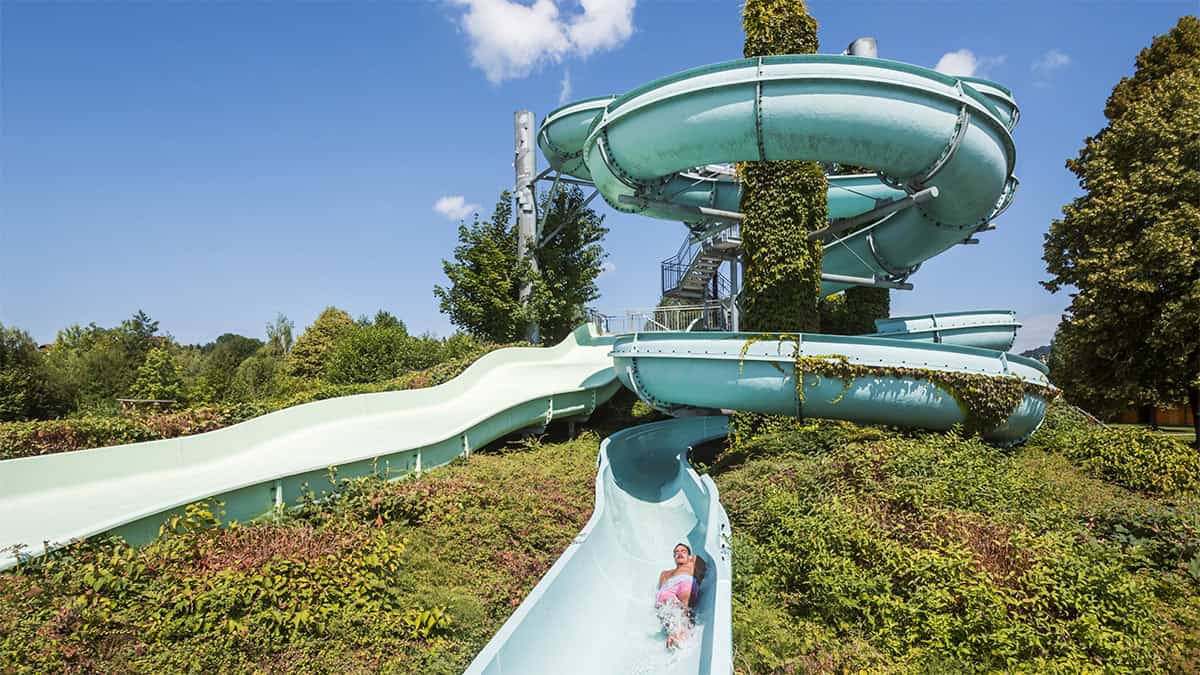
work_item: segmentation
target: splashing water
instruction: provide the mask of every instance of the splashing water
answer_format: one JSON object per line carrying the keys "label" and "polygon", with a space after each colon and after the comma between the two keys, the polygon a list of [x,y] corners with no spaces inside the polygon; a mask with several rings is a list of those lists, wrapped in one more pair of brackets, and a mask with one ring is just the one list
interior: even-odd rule
{"label": "splashing water", "polygon": [[676,635],[684,632],[684,639],[690,636],[692,626],[691,611],[674,600],[661,603],[656,606],[656,614],[667,636]]}

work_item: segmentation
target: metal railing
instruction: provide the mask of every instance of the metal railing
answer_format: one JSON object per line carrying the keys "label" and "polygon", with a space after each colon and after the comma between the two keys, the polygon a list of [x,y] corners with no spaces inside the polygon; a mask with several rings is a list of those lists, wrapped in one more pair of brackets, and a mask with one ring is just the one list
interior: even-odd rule
{"label": "metal railing", "polygon": [[701,304],[669,306],[664,306],[647,309],[629,309],[620,314],[605,314],[594,310],[588,309],[588,318],[600,334],[615,334],[639,332],[694,331],[703,330],[728,330],[731,323],[730,300],[726,298],[720,301],[711,300]]}
{"label": "metal railing", "polygon": [[[665,296],[669,296],[680,288],[683,281],[692,269],[694,264],[682,264],[665,262],[661,263],[661,293]],[[709,278],[704,287],[695,290],[709,300],[715,297],[724,297],[730,295],[730,281],[728,275],[716,272],[717,284],[716,291],[714,295],[712,277]]]}

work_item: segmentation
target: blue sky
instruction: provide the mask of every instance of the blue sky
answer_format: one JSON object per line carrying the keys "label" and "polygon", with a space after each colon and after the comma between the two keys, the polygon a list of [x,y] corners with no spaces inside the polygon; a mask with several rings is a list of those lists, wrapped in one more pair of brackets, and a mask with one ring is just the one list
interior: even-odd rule
{"label": "blue sky", "polygon": [[[570,98],[617,93],[680,69],[741,57],[740,3],[613,0],[543,0],[518,6],[505,0],[434,2],[0,2],[0,323],[22,327],[43,342],[71,323],[114,325],[141,307],[182,342],[205,342],[226,331],[261,337],[264,323],[282,311],[303,328],[328,304],[359,314],[387,308],[416,331],[451,332],[430,291],[455,243],[457,213],[476,204],[486,215],[512,179],[512,112],[524,107],[541,115]],[[1197,2],[865,2],[814,0],[808,6],[820,24],[821,52],[837,52],[858,35],[876,36],[882,57],[987,76],[1011,87],[1023,111],[1016,138],[1021,188],[1014,205],[976,247],[958,247],[927,263],[913,279],[915,291],[893,293],[893,313],[1012,307],[1028,327],[1017,348],[1046,343],[1069,297],[1043,292],[1042,233],[1079,188],[1063,162],[1103,125],[1103,103],[1118,78],[1131,74],[1136,53],[1184,14],[1197,12]],[[610,271],[600,278],[601,310],[651,306],[658,297],[659,261],[674,252],[684,235],[680,225],[601,210],[607,214]]]}

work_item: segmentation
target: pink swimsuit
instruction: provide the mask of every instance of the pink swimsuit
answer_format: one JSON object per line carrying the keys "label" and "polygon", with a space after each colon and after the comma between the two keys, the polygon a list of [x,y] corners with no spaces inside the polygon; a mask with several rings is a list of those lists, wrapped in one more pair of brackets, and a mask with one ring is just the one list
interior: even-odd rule
{"label": "pink swimsuit", "polygon": [[685,592],[690,592],[689,601],[693,604],[699,595],[699,587],[694,576],[686,574],[678,574],[667,579],[658,590],[656,597],[656,607],[673,601],[680,604],[685,604],[682,597]]}

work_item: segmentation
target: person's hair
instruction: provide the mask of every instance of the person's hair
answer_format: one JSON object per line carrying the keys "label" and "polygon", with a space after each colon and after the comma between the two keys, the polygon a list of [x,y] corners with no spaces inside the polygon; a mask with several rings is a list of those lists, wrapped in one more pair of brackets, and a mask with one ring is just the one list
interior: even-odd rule
{"label": "person's hair", "polygon": [[690,547],[686,543],[680,542],[673,547],[673,551],[681,546],[686,549],[688,554],[691,555],[692,552]]}

